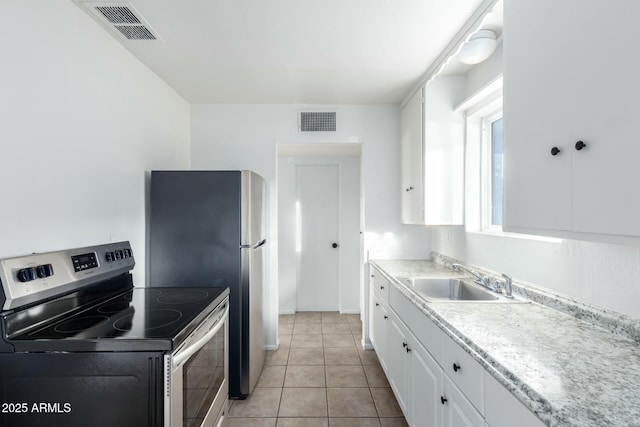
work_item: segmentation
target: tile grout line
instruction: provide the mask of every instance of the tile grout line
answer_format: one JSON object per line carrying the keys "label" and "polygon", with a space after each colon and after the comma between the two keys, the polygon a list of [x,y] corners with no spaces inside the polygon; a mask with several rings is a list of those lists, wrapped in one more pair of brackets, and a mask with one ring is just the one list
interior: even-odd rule
{"label": "tile grout line", "polygon": [[[350,336],[353,341],[356,353],[358,364],[352,366],[360,366],[365,377],[366,384],[377,415],[377,417],[371,417],[378,420],[378,425],[382,425],[380,414],[374,399],[373,398],[373,394],[371,390],[372,386],[369,379],[366,374],[364,362],[360,354],[358,344],[362,343],[356,339],[356,335],[353,330],[352,325],[348,318],[346,324],[349,325],[349,334],[343,334]],[[325,395],[327,402],[326,413],[327,425],[331,427],[329,409],[328,388],[329,390],[327,369],[328,365],[326,357],[326,350],[324,338],[325,332],[324,323],[322,323],[322,312],[320,312],[320,321],[322,344],[322,351],[324,372],[325,384]],[[286,372],[288,371],[291,353],[291,346],[288,347],[287,354],[287,358],[285,364],[285,380],[286,378]],[[282,400],[280,400],[276,423],[282,417],[279,417],[279,411]],[[283,380],[283,386],[281,390],[281,399],[284,389],[284,378]],[[296,319],[294,316],[293,323],[293,327],[295,327]],[[299,417],[302,418],[310,418],[308,417]],[[325,322],[329,324],[333,322]],[[343,366],[339,364],[336,366]]]}

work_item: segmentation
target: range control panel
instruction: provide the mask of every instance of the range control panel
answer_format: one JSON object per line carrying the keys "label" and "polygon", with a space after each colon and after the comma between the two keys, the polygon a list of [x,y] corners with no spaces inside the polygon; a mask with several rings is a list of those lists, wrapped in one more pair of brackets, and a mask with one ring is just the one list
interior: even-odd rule
{"label": "range control panel", "polygon": [[0,260],[0,279],[4,296],[3,310],[11,309],[75,290],[101,280],[121,274],[132,270],[135,264],[132,250],[129,241],[94,246],[29,255]]}
{"label": "range control panel", "polygon": [[89,269],[96,268],[99,266],[96,253],[92,252],[89,253],[73,256],[71,258],[75,271],[78,272],[83,271]]}

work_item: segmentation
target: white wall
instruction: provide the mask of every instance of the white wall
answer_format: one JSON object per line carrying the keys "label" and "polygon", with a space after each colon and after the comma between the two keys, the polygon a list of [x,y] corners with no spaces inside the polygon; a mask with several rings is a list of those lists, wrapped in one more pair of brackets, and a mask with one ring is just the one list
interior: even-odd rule
{"label": "white wall", "polygon": [[333,134],[302,134],[297,131],[297,112],[303,108],[331,108],[324,106],[280,105],[191,105],[191,161],[193,169],[251,169],[263,176],[267,181],[270,195],[269,266],[269,282],[265,291],[266,324],[266,345],[275,345],[278,308],[277,243],[276,144],[282,143],[363,142],[362,167],[365,210],[365,251],[376,257],[424,258],[430,250],[430,233],[426,227],[400,225],[399,118],[399,107],[392,105],[354,106],[340,106],[337,110],[337,132]]}
{"label": "white wall", "polygon": [[466,98],[473,95],[498,76],[503,73],[503,67],[502,63],[503,59],[503,45],[501,39],[495,52],[488,59],[472,68],[467,74],[467,91]]}
{"label": "white wall", "polygon": [[189,167],[189,105],[70,0],[7,0],[0,3],[0,51],[2,55],[0,70],[0,178],[3,199],[0,219],[0,257],[124,240],[131,240],[137,262],[134,274],[136,283],[144,283],[145,235],[145,170]]}

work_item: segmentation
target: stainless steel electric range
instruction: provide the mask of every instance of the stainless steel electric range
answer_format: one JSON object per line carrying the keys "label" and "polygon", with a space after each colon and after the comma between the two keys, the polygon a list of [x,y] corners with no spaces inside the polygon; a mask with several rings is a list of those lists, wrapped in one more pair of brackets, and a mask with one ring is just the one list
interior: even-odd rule
{"label": "stainless steel electric range", "polygon": [[228,404],[228,288],[195,287],[134,288],[131,272],[136,263],[129,242],[110,244],[24,256],[0,260],[0,334],[0,426],[173,426],[213,426],[219,422]]}

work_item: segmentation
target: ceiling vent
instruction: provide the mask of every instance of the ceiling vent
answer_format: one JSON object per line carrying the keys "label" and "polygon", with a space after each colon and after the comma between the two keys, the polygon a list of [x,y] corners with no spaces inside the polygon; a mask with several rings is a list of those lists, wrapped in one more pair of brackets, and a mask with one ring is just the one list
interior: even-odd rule
{"label": "ceiling vent", "polygon": [[127,2],[82,1],[81,4],[99,21],[104,25],[112,30],[121,37],[128,40],[162,40],[152,27],[145,21],[131,3]]}
{"label": "ceiling vent", "polygon": [[299,117],[299,127],[301,132],[336,132],[336,111],[301,111]]}

